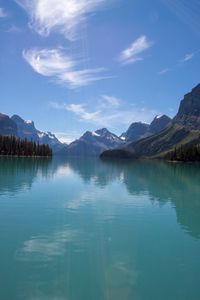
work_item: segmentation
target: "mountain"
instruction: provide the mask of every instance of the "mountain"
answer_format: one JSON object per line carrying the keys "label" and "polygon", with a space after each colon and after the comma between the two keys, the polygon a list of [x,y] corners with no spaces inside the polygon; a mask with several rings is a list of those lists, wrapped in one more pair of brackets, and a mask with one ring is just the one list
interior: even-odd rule
{"label": "mountain", "polygon": [[149,124],[144,123],[140,122],[134,122],[136,123],[132,123],[126,132],[121,135],[120,138],[125,142],[133,142],[138,140],[144,137],[148,133],[149,129]]}
{"label": "mountain", "polygon": [[57,153],[61,155],[76,156],[96,156],[100,155],[100,153],[108,149],[112,149],[118,147],[122,142],[122,141],[119,137],[114,134],[110,132],[105,128],[101,129],[93,132],[87,131],[81,138],[76,140],[67,146],[65,147],[66,148]]}
{"label": "mountain", "polygon": [[[195,145],[200,143],[200,85],[198,85],[189,93],[185,95],[183,100],[181,101],[178,113],[167,128],[158,133],[144,139],[134,142],[128,144],[120,148],[120,158],[128,155],[134,157],[142,157],[159,158],[163,158],[173,149],[182,145]],[[115,151],[107,151],[102,154],[102,157],[116,157]]]}
{"label": "mountain", "polygon": [[178,124],[186,127],[189,129],[196,130],[200,130],[200,84],[199,84],[189,93],[185,95],[183,100],[181,101],[179,109],[177,114],[175,118],[174,117],[174,122]]}
{"label": "mountain", "polygon": [[171,118],[165,115],[159,115],[161,116],[156,116],[153,120],[150,125],[145,123],[139,122],[132,123],[126,132],[122,134],[120,138],[126,143],[135,142],[149,136],[151,136],[161,131],[171,124]]}
{"label": "mountain", "polygon": [[22,119],[22,118],[17,115],[13,115],[11,118],[13,122],[17,125],[18,134],[17,134],[19,138],[23,139],[27,138],[26,139],[39,142],[38,132],[35,127],[33,121],[26,121]]}
{"label": "mountain", "polygon": [[171,118],[165,115],[157,115],[153,120],[149,127],[149,133],[150,131],[151,135],[156,134],[160,132],[166,128],[166,127],[170,125],[172,121]]}
{"label": "mountain", "polygon": [[49,132],[45,133],[46,132],[42,132],[36,129],[33,121],[27,121],[23,120],[20,116],[16,115],[14,115],[11,117],[12,123],[13,121],[16,125],[17,129],[17,137],[24,139],[31,140],[35,142],[39,142],[41,144],[47,144],[51,147],[54,152],[59,151],[62,147],[63,149],[63,145],[56,137],[56,136]]}
{"label": "mountain", "polygon": [[7,135],[17,135],[17,127],[15,123],[9,116],[5,115],[0,113],[0,135],[6,136]]}

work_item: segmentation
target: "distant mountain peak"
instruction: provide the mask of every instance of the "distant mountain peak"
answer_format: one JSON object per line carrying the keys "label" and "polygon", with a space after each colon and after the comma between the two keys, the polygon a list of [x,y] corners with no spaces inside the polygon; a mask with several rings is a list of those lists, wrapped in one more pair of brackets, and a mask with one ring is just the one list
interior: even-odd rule
{"label": "distant mountain peak", "polygon": [[111,134],[111,132],[106,128],[102,128],[100,129],[95,131],[96,134],[100,135]]}
{"label": "distant mountain peak", "polygon": [[24,122],[24,120],[18,115],[14,114],[11,118],[12,120],[20,122]]}
{"label": "distant mountain peak", "polygon": [[24,125],[28,125],[34,127],[34,122],[31,120],[25,120],[18,115],[13,115],[11,118],[13,121],[19,125],[23,126]]}
{"label": "distant mountain peak", "polygon": [[0,113],[0,135],[15,135],[16,137],[17,133],[17,126],[15,122],[8,116],[4,114]]}
{"label": "distant mountain peak", "polygon": [[101,129],[91,132],[92,131],[87,131],[78,139],[69,144],[64,151],[60,151],[62,155],[83,156],[96,156],[100,154],[102,152],[107,149],[113,149],[119,146],[122,142],[120,138],[116,135],[112,133],[106,128],[101,128]]}
{"label": "distant mountain peak", "polygon": [[152,134],[155,134],[161,131],[166,128],[170,123],[171,125],[171,118],[164,114],[163,115],[159,115],[155,116],[155,117],[150,125],[149,130]]}
{"label": "distant mountain peak", "polygon": [[26,139],[31,140],[37,142],[41,144],[48,144],[52,149],[54,151],[60,150],[63,146],[63,144],[57,139],[55,135],[50,132],[43,132],[36,129],[33,121],[31,120],[25,120],[21,118],[21,117],[17,115],[13,115],[11,119],[17,126],[17,130],[18,130],[17,136],[22,139]]}

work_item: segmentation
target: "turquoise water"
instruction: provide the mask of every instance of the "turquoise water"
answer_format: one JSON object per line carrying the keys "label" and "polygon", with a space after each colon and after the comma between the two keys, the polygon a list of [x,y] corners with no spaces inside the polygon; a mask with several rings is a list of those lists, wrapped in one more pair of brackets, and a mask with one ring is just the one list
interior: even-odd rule
{"label": "turquoise water", "polygon": [[200,165],[169,164],[160,162],[102,162],[97,159],[84,160],[78,159],[59,160],[35,159],[6,159],[0,158],[0,300],[200,300]]}

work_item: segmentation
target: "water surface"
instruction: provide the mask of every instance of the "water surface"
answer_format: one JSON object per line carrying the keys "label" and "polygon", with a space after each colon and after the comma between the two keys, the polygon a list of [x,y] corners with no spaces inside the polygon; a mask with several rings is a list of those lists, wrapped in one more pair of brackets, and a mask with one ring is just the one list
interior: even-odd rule
{"label": "water surface", "polygon": [[200,165],[169,164],[161,162],[102,162],[97,159],[68,159],[64,160],[0,158],[0,299],[5,300],[194,300],[200,300]]}

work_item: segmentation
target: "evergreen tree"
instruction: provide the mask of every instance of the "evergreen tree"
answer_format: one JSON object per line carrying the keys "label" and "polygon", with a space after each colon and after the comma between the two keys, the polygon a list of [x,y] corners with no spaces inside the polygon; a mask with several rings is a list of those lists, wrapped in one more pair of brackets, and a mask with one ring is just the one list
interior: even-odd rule
{"label": "evergreen tree", "polygon": [[174,148],[174,150],[173,150],[166,155],[166,158],[172,161],[176,161],[191,162],[200,161],[200,145],[182,145],[178,148]]}
{"label": "evergreen tree", "polygon": [[27,139],[23,140],[19,139],[14,136],[0,136],[0,155],[19,156],[52,156],[52,151],[49,145],[41,145],[34,143],[36,142],[28,141]]}

